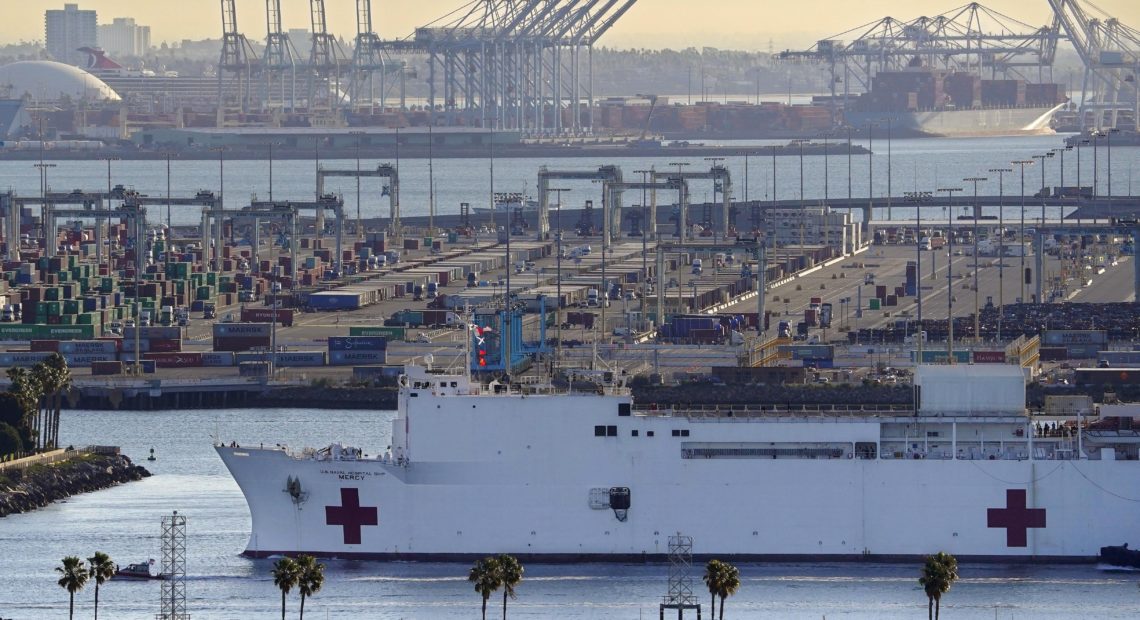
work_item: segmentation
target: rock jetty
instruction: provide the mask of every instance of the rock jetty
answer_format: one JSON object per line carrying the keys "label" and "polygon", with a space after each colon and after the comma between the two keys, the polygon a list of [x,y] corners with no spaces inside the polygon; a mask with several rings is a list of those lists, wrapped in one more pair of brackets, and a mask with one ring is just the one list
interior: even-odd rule
{"label": "rock jetty", "polygon": [[140,480],[151,475],[145,468],[133,464],[129,458],[123,455],[108,455],[90,454],[51,464],[33,465],[24,469],[12,469],[0,472],[0,517],[29,511],[44,507],[51,503],[74,495],[103,489],[127,482]]}

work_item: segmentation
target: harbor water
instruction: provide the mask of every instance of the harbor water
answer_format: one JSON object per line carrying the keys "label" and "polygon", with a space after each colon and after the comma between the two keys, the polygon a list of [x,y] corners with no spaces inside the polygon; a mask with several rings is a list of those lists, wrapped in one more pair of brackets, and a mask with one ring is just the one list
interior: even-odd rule
{"label": "harbor water", "polygon": [[[280,610],[280,595],[269,575],[273,561],[241,558],[251,521],[243,497],[211,447],[215,437],[245,445],[282,442],[292,446],[321,446],[340,440],[374,454],[388,445],[391,412],[283,409],[132,412],[64,411],[61,429],[63,443],[121,445],[125,453],[154,472],[147,480],[72,498],[38,511],[0,520],[0,617],[24,620],[65,616],[68,594],[57,586],[54,568],[65,555],[88,557],[98,550],[109,553],[120,565],[161,557],[161,517],[175,510],[187,517],[187,601],[192,618],[227,620],[274,617]],[[741,565],[742,587],[725,607],[731,618],[842,619],[925,618],[927,600],[917,582],[918,564],[761,564]],[[1092,565],[1042,566],[962,564],[961,579],[942,603],[947,618],[1010,619],[1135,618],[1140,598],[1137,573],[1107,573]],[[324,589],[305,605],[312,618],[453,619],[479,617],[479,598],[466,579],[468,564],[356,562],[329,560]],[[530,566],[508,611],[511,618],[608,619],[657,618],[657,605],[667,590],[667,565],[582,564]],[[111,581],[101,589],[101,617],[120,619],[152,618],[159,610],[160,587],[156,582]],[[77,595],[77,617],[89,616],[93,599],[92,585]],[[708,596],[699,579],[701,566],[693,567],[694,590],[707,612]],[[290,598],[290,615],[297,613],[296,592]],[[152,447],[158,460],[144,461]],[[502,604],[500,594],[490,604]],[[699,535],[693,545],[700,552]]]}
{"label": "harbor water", "polygon": [[[997,174],[987,172],[991,168],[1011,168],[1010,161],[1027,159],[1065,145],[1063,134],[1019,137],[901,139],[891,140],[856,140],[852,143],[870,148],[874,156],[837,154],[803,157],[803,198],[807,204],[821,204],[827,198],[866,197],[871,184],[876,204],[874,219],[913,220],[915,211],[899,200],[886,207],[886,196],[901,197],[904,192],[959,187],[973,192],[965,177],[991,177],[978,185],[979,195],[999,194]],[[478,208],[489,205],[491,193],[491,162],[489,158],[403,159],[399,162],[401,215],[427,217],[432,194],[437,214],[458,215],[461,201]],[[254,196],[261,200],[269,199],[269,160],[172,160],[170,171],[170,189],[172,196],[188,196],[202,189],[223,190],[226,208],[242,208]],[[619,147],[611,157],[499,158],[494,161],[494,191],[521,192],[535,198],[537,174],[540,165],[555,170],[587,170],[610,164],[619,166],[628,180],[636,178],[635,170],[670,170],[674,162],[687,162],[686,172],[706,169],[713,163],[701,157],[623,157]],[[722,162],[733,174],[733,198],[795,200],[800,198],[800,158],[783,155],[772,160],[763,147],[787,141],[722,141],[725,146],[754,148],[756,156],[727,158]],[[49,188],[54,191],[106,191],[108,162],[96,159],[81,161],[55,161],[47,171]],[[167,168],[164,160],[112,160],[110,181],[154,197],[167,195]],[[317,160],[274,160],[272,197],[276,200],[313,200]],[[1140,147],[1112,148],[1112,196],[1124,196],[1140,191]],[[40,191],[40,171],[31,161],[0,161],[0,170],[7,186],[23,196],[37,196]],[[1093,186],[1094,156],[1092,147],[1082,147],[1079,162],[1076,148],[1064,155],[1064,186]],[[362,218],[387,217],[389,207],[379,179],[361,179],[359,208]],[[559,181],[557,186],[571,190],[562,197],[565,208],[580,208],[588,199],[601,206],[601,187],[588,181]],[[326,191],[344,195],[346,216],[354,219],[357,212],[357,184],[354,178],[327,178]],[[1095,157],[1098,195],[1109,194],[1108,150],[1102,142]],[[1011,199],[1005,216],[1014,216],[1021,185],[1020,172],[1005,173],[1002,192]],[[201,218],[201,207],[173,207],[170,222],[175,225],[198,225]],[[1045,186],[1062,186],[1061,156],[1045,159]],[[1027,166],[1025,173],[1025,193],[1031,197],[1042,185],[1041,166]],[[712,183],[695,183],[691,190],[692,203],[713,202]],[[356,159],[321,160],[318,164],[330,169],[356,169]],[[148,218],[151,223],[166,222],[165,207],[150,207]],[[374,168],[381,160],[362,158],[360,169]],[[640,196],[632,192],[624,199],[627,205],[640,204]],[[960,192],[954,198],[968,205],[968,193]],[[845,145],[846,139],[832,139],[836,150]],[[982,215],[996,215],[997,208],[989,208]],[[1058,215],[1051,209],[1046,216],[1051,221]],[[668,192],[658,202],[674,200]],[[434,189],[429,192],[429,167]]]}

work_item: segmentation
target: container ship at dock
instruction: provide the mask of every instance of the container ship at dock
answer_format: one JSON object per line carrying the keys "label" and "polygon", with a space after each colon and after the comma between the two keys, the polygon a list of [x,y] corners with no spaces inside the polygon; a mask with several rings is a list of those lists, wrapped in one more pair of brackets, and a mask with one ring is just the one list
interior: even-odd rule
{"label": "container ship at dock", "polygon": [[696,553],[743,560],[904,559],[942,550],[970,560],[1071,562],[1094,561],[1102,547],[1140,540],[1140,439],[1123,418],[1113,429],[1043,434],[1025,410],[1024,376],[1018,366],[917,366],[915,407],[830,407],[814,409],[756,406],[674,408],[663,404],[634,403],[620,376],[596,373],[589,390],[567,391],[540,384],[483,383],[466,374],[444,374],[409,365],[399,379],[398,411],[391,423],[391,447],[374,452],[336,443],[320,449],[252,448],[218,440],[216,449],[245,496],[253,520],[246,555],[256,557],[304,553],[347,559],[460,561],[504,551],[532,561],[663,561],[669,535],[692,535]]}
{"label": "container ship at dock", "polygon": [[1054,83],[1031,83],[1018,79],[985,79],[969,72],[936,70],[915,62],[904,70],[879,72],[873,77],[871,90],[851,100],[842,112],[846,123],[856,129],[865,131],[869,124],[876,124],[875,134],[885,133],[888,120],[895,135],[922,137],[1012,136],[1052,133],[1051,122],[1055,113],[1065,108],[1068,100],[1062,85]]}

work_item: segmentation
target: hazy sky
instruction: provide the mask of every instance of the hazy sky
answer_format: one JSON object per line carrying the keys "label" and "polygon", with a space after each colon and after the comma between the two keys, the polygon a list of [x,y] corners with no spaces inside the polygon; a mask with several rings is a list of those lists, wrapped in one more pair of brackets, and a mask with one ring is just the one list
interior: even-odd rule
{"label": "hazy sky", "polygon": [[[923,15],[935,15],[966,4],[963,0],[865,0],[858,2],[835,0],[640,0],[602,40],[603,45],[621,47],[675,48],[706,45],[721,48],[767,50],[770,39],[776,49],[801,46],[888,15],[904,21]],[[75,0],[82,9],[97,9],[100,23],[109,23],[113,17],[134,16],[140,23],[152,26],[152,42],[220,37],[220,0]],[[471,0],[374,0],[374,26],[383,38],[404,37],[414,29],[467,4]],[[0,41],[43,40],[43,10],[62,8],[65,0],[0,0]],[[1045,25],[1051,20],[1047,0],[990,0],[986,4],[1003,13],[1033,25]],[[265,39],[265,0],[237,0],[238,26],[251,40]],[[327,0],[329,29],[350,39],[355,31],[353,11],[354,0]],[[1135,0],[1097,0],[1096,4],[1124,22],[1140,29],[1140,3]],[[281,0],[286,27],[309,27],[308,0]]]}

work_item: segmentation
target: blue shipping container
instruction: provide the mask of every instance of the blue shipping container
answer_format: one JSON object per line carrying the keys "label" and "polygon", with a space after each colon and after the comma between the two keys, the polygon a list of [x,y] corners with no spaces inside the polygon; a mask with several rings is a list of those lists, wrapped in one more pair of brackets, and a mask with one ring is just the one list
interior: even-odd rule
{"label": "blue shipping container", "polygon": [[359,309],[361,306],[361,293],[340,292],[332,291],[325,291],[310,295],[309,300],[309,306],[316,310],[344,310]]}
{"label": "blue shipping container", "polygon": [[387,339],[383,337],[369,336],[350,336],[346,337],[329,337],[328,342],[328,347],[329,351],[385,351],[387,347]]}

